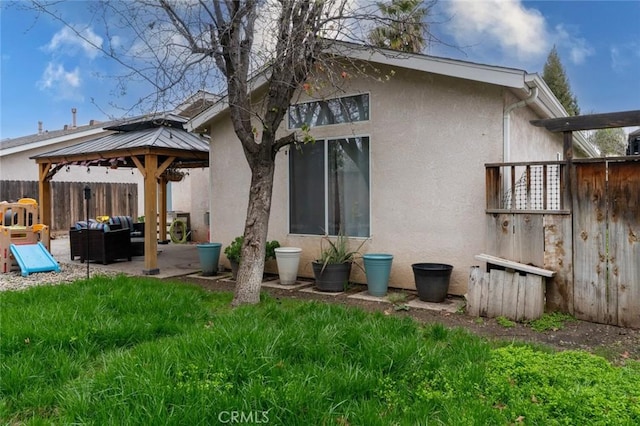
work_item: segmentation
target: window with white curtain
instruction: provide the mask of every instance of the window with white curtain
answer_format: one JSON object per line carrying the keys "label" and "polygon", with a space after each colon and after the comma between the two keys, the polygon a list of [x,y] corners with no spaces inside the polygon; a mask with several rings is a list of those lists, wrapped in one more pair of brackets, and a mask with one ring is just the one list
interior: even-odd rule
{"label": "window with white curtain", "polygon": [[370,237],[370,169],[369,136],[354,137],[318,140],[291,151],[290,160],[290,232],[295,234],[336,235],[340,233],[355,237]]}

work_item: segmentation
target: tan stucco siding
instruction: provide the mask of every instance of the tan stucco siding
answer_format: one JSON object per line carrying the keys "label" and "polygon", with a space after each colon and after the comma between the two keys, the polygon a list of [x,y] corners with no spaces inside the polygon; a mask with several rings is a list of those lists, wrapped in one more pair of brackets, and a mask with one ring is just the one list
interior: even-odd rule
{"label": "tan stucco siding", "polygon": [[[510,135],[511,157],[509,161],[513,162],[534,161],[550,161],[558,159],[563,159],[563,150],[562,133],[552,134],[542,127],[537,127],[530,124],[530,120],[536,120],[542,118],[537,115],[528,107],[514,109],[510,114]],[[511,104],[518,101],[515,97],[509,96],[507,99],[507,105]]]}
{"label": "tan stucco siding", "polygon": [[[322,126],[311,130],[315,138],[361,135],[370,137],[371,173],[371,237],[362,250],[369,252],[385,252],[394,254],[390,286],[402,288],[415,288],[410,264],[418,262],[436,262],[454,264],[450,293],[463,294],[466,290],[470,265],[475,265],[474,255],[485,251],[485,162],[502,162],[504,91],[501,87],[411,71],[397,70],[389,81],[382,82],[354,77],[345,88],[345,94],[370,93],[370,121],[344,125]],[[243,231],[248,197],[249,169],[240,146],[226,115],[220,115],[212,126],[211,161],[212,184],[211,199],[212,240],[227,244]],[[288,168],[288,154],[285,150],[277,156],[273,200],[268,238],[280,240],[280,244],[301,247],[303,252],[299,273],[304,276],[312,276],[310,263],[319,253],[320,237],[289,235]],[[355,272],[352,278],[364,283],[363,273]],[[361,242],[354,238],[353,247]]]}

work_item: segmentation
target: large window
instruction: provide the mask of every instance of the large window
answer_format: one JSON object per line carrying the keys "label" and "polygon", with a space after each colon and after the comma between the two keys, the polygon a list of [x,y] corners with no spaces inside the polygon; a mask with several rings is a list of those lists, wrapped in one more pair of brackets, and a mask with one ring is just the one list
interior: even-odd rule
{"label": "large window", "polygon": [[289,128],[292,129],[300,128],[304,125],[311,127],[334,124],[348,123],[369,120],[369,95],[367,94],[324,100],[310,102],[293,105],[289,108]]}
{"label": "large window", "polygon": [[290,232],[295,234],[336,235],[343,233],[348,236],[365,237],[370,236],[370,180],[369,137],[354,137],[338,139],[318,140],[314,143],[303,145],[300,150],[292,150],[290,157]]}

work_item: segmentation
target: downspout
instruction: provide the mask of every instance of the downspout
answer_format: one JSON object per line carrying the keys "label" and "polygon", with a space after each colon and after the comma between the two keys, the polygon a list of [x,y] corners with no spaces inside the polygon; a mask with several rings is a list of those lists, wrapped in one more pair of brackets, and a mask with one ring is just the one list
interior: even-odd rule
{"label": "downspout", "polygon": [[507,162],[511,161],[510,152],[510,115],[513,110],[523,107],[530,104],[536,100],[538,93],[538,87],[533,87],[531,91],[529,96],[525,99],[517,102],[513,104],[507,106],[504,111],[503,120],[503,162]]}
{"label": "downspout", "polygon": [[[503,119],[503,162],[506,163],[511,161],[510,148],[510,115],[513,110],[523,107],[535,101],[538,94],[538,87],[533,87],[529,95],[526,99],[517,102],[507,106],[504,110]],[[505,167],[503,170],[503,175],[502,188],[505,195],[512,190],[511,185],[512,178],[511,175],[511,167]],[[515,207],[515,204],[510,203],[510,205],[503,207],[510,208]]]}

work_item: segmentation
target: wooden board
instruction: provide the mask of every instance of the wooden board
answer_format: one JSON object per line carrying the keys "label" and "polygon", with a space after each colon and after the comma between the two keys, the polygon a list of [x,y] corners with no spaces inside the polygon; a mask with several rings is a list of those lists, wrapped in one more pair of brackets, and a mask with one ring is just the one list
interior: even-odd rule
{"label": "wooden board", "polygon": [[512,224],[513,214],[486,214],[487,226],[487,246],[486,248],[488,252],[496,256],[511,259],[514,251],[513,246],[513,229]]}
{"label": "wooden board", "polygon": [[514,228],[513,237],[513,258],[508,258],[520,263],[529,264],[542,268],[544,265],[544,243],[543,220],[543,215],[523,214],[513,215],[512,220]]}
{"label": "wooden board", "polygon": [[527,274],[526,276],[520,277],[524,279],[525,296],[524,315],[524,320],[534,320],[540,318],[544,311],[544,278],[540,276],[531,274]]}
{"label": "wooden board", "polygon": [[[640,162],[627,162],[625,163],[609,163],[608,187],[610,204],[609,213],[609,262],[610,282],[609,297],[617,297],[617,320],[615,322],[615,315],[610,314],[608,320],[622,326],[640,328]],[[616,307],[611,305],[612,311]]]}
{"label": "wooden board", "polygon": [[486,254],[481,254],[479,255],[474,255],[475,259],[487,262],[488,263],[523,272],[531,274],[539,275],[545,277],[552,277],[555,275],[555,271],[548,270],[529,265],[524,264],[512,261],[495,256],[490,255]]}
{"label": "wooden board", "polygon": [[468,284],[467,297],[466,310],[468,315],[477,317],[480,316],[480,308],[481,292],[483,283],[481,282],[484,274],[477,265],[470,268],[470,274]]}
{"label": "wooden board", "polygon": [[557,311],[573,314],[573,295],[572,230],[571,215],[556,215],[550,214],[544,216],[544,268],[555,271],[556,275],[546,280],[546,309],[552,312]]}
{"label": "wooden board", "polygon": [[519,293],[519,288],[518,283],[519,277],[519,273],[505,273],[502,297],[502,311],[501,315],[513,320],[517,319],[517,313],[518,299],[522,297]]}
{"label": "wooden board", "polygon": [[491,318],[503,315],[502,307],[503,308],[502,300],[505,282],[507,274],[505,271],[497,270],[492,270],[490,273],[490,277],[487,308],[487,316]]}
{"label": "wooden board", "polygon": [[573,196],[573,225],[574,233],[573,238],[574,256],[574,313],[577,318],[584,320],[602,323],[609,323],[607,300],[606,248],[605,244],[606,232],[606,199],[605,195],[606,181],[606,174],[605,163],[585,163],[576,165],[576,190]]}

